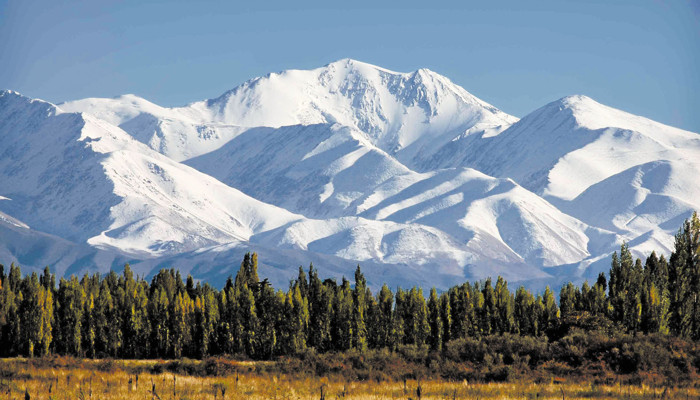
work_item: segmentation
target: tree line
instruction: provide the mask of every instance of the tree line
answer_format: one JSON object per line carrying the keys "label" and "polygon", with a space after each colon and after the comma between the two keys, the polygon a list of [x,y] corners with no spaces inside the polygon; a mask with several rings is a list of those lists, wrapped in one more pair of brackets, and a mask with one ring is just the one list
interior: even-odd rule
{"label": "tree line", "polygon": [[352,286],[344,276],[339,284],[335,279],[321,280],[312,264],[307,271],[300,267],[298,277],[291,281],[286,291],[276,290],[265,280],[259,280],[257,254],[246,254],[235,277],[230,277],[221,290],[194,281],[190,275],[183,280],[178,270],[162,270],[149,282],[135,276],[127,263],[122,274],[111,272],[102,277],[98,274],[61,278],[57,284],[48,267],[40,275],[33,273],[22,277],[20,267],[12,264],[8,272],[0,264],[0,356],[41,356],[56,354],[82,357],[161,358],[202,358],[214,355],[244,355],[257,360],[296,354],[310,348],[322,353],[386,348],[393,350],[405,345],[425,346],[434,351],[441,351],[446,343],[457,339],[476,338],[508,333],[534,337],[550,336],[568,319],[584,316],[616,324],[630,333],[660,333],[696,341],[700,338],[700,221],[696,213],[685,222],[675,237],[674,251],[668,259],[653,252],[644,260],[634,260],[626,244],[613,254],[609,278],[602,272],[592,286],[587,281],[579,287],[569,283],[561,288],[558,305],[550,288],[537,295],[521,286],[513,294],[503,278],[459,285],[439,294],[433,287],[426,297],[421,287],[391,290],[385,285],[373,295],[358,265]]}

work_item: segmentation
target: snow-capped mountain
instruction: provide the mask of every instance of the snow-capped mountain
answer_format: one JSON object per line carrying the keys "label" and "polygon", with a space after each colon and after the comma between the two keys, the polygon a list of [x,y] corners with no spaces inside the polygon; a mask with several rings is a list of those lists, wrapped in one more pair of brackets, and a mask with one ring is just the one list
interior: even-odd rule
{"label": "snow-capped mountain", "polygon": [[669,252],[674,231],[693,209],[700,209],[700,136],[601,105],[584,96],[572,96],[550,103],[519,120],[478,99],[441,75],[425,69],[402,74],[353,60],[341,60],[311,71],[291,70],[252,79],[218,97],[177,108],[164,108],[133,95],[104,99],[91,98],[54,105],[5,90],[0,96],[0,256],[14,257],[31,268],[54,264],[65,273],[97,268],[115,268],[128,260],[142,275],[170,265],[216,282],[234,271],[244,250],[258,250],[271,281],[283,285],[301,264],[312,262],[331,276],[349,275],[359,261],[372,282],[446,287],[462,281],[498,275],[530,284],[582,279],[609,267],[609,255],[625,239],[639,255],[654,250]]}
{"label": "snow-capped mountain", "polygon": [[369,142],[408,165],[428,157],[441,146],[460,134],[480,132],[497,132],[514,123],[517,119],[480,100],[442,76],[426,69],[422,69],[411,73],[398,73],[357,61],[344,59],[313,70],[289,70],[250,80],[214,99],[197,102],[181,108],[163,108],[132,95],[123,96],[113,99],[88,99],[60,104],[66,111],[85,111],[119,126],[156,150],[177,160],[181,160],[205,153],[211,147],[195,145],[202,139],[208,139],[208,143],[219,143],[234,136],[240,127],[273,127],[337,123],[363,133]]}
{"label": "snow-capped mountain", "polygon": [[692,211],[700,209],[700,184],[697,180],[700,172],[700,135],[661,124],[654,121],[602,105],[585,96],[570,96],[551,103],[531,113],[498,135],[491,137],[476,135],[464,138],[448,151],[436,154],[435,160],[450,160],[448,165],[454,164],[473,167],[489,175],[511,178],[549,201],[564,212],[588,224],[618,233],[633,243],[643,235],[654,241],[646,247],[668,252],[673,244],[672,234]]}
{"label": "snow-capped mountain", "polygon": [[[22,226],[21,236],[33,236],[25,230],[30,227],[39,235],[28,241],[42,242],[48,253],[81,254],[95,262],[109,260],[104,266],[111,267],[119,260],[145,260],[144,265],[163,265],[158,260],[198,250],[198,257],[209,258],[204,253],[221,251],[219,245],[244,243],[248,246],[321,253],[352,260],[345,272],[350,273],[355,262],[375,262],[389,265],[413,260],[414,266],[429,265],[433,278],[444,280],[445,275],[464,280],[466,264],[477,265],[489,260],[469,252],[465,246],[439,230],[418,224],[409,225],[388,221],[373,221],[358,217],[336,219],[314,220],[262,202],[189,167],[165,157],[132,138],[120,128],[85,113],[67,113],[55,105],[7,91],[0,93],[0,119],[5,147],[0,164],[0,176],[5,184],[0,205],[5,229],[15,231]],[[69,243],[89,245],[104,252],[115,254],[111,259],[80,246],[78,250]],[[28,260],[46,260],[24,251],[18,251]]]}
{"label": "snow-capped mountain", "polygon": [[0,208],[33,228],[77,242],[85,242],[100,247],[111,247],[133,255],[144,253],[151,255],[184,251],[239,240],[246,240],[253,234],[289,223],[303,217],[256,200],[210,177],[159,154],[130,137],[126,132],[88,114],[66,113],[54,105],[38,100],[31,100],[13,92],[0,92],[0,124],[2,131],[3,150],[0,156],[0,174],[3,184],[3,196],[10,199],[0,202]]}

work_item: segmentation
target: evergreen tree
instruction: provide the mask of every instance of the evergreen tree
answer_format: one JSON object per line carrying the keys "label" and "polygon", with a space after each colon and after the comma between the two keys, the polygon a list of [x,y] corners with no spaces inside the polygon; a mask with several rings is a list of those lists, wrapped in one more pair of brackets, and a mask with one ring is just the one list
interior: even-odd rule
{"label": "evergreen tree", "polygon": [[428,337],[430,332],[430,328],[428,322],[428,315],[425,298],[421,289],[413,287],[408,294],[408,307],[406,307],[406,314],[404,315],[405,329],[405,340],[406,344],[414,344],[420,346],[426,343]]}
{"label": "evergreen tree", "polygon": [[129,264],[125,264],[123,275],[119,282],[119,287],[117,291],[118,308],[122,313],[120,320],[122,324],[122,333],[123,337],[122,356],[128,358],[142,358],[147,356],[151,353],[150,348],[151,337],[150,336],[150,326],[148,318],[148,286],[146,282],[134,280]]}
{"label": "evergreen tree", "polygon": [[511,293],[508,288],[507,283],[503,278],[499,276],[494,290],[495,304],[497,312],[495,320],[495,328],[498,333],[507,333],[512,331],[515,323],[514,314],[514,301]]}
{"label": "evergreen tree", "polygon": [[468,319],[466,311],[467,309],[467,304],[471,302],[467,297],[469,292],[464,288],[468,283],[461,286],[457,286],[449,289],[447,295],[449,298],[449,305],[452,316],[452,322],[449,335],[450,339],[456,339],[465,337],[467,334],[467,327]]}
{"label": "evergreen tree", "polygon": [[259,330],[257,313],[254,296],[252,290],[246,285],[244,285],[237,290],[237,299],[240,316],[239,320],[241,324],[241,350],[250,356],[254,356],[256,347],[257,339],[256,332]]}
{"label": "evergreen tree", "polygon": [[568,284],[563,286],[560,291],[560,309],[561,317],[563,318],[571,315],[577,311],[576,306],[577,299],[580,295],[579,293],[577,296],[577,289],[570,281]]}
{"label": "evergreen tree", "polygon": [[148,320],[151,324],[151,356],[157,357],[159,355],[168,355],[168,352],[171,338],[170,323],[170,303],[168,299],[167,292],[165,287],[160,287],[159,289],[153,290],[148,302]]}
{"label": "evergreen tree", "polygon": [[192,340],[191,335],[191,326],[193,319],[194,307],[194,303],[186,292],[179,292],[171,304],[171,326],[170,328],[171,336],[168,353],[177,358],[181,358],[187,351]]}
{"label": "evergreen tree", "polygon": [[532,336],[536,335],[536,328],[537,324],[535,320],[535,312],[534,308],[535,304],[535,299],[532,294],[521,285],[516,292],[514,310],[514,317],[518,332],[522,335]]}
{"label": "evergreen tree", "polygon": [[482,291],[484,302],[480,312],[481,322],[480,321],[481,332],[485,335],[489,335],[495,332],[497,328],[497,321],[498,315],[495,297],[495,293],[493,289],[491,280],[489,277],[485,282]]}
{"label": "evergreen tree", "polygon": [[589,302],[591,306],[591,311],[594,315],[598,315],[605,316],[609,315],[608,304],[608,299],[606,294],[607,286],[607,280],[604,273],[602,271],[598,277],[594,285],[589,293],[590,298]]}
{"label": "evergreen tree", "polygon": [[35,272],[24,279],[20,293],[20,306],[19,306],[21,330],[22,334],[21,339],[21,346],[23,353],[30,357],[48,355],[50,346],[53,339],[52,333],[53,311],[53,300],[51,292],[41,285]]}
{"label": "evergreen tree", "polygon": [[442,339],[443,343],[447,343],[451,340],[452,314],[449,295],[443,291],[440,296],[439,303],[440,301],[440,312],[441,322],[443,330],[442,335]]}
{"label": "evergreen tree", "polygon": [[[256,331],[255,350],[253,357],[268,359],[275,353],[278,346],[276,327],[281,317],[281,313],[284,303],[282,302],[278,303],[278,298],[274,290],[267,284],[262,284],[258,286],[258,292],[255,298],[255,305],[258,323]],[[267,280],[262,281],[267,283]]]}
{"label": "evergreen tree", "polygon": [[310,264],[309,275],[309,307],[310,311],[309,326],[309,345],[322,352],[331,349],[332,300],[333,293],[327,286],[323,284],[319,278],[316,270]]}
{"label": "evergreen tree", "polygon": [[440,302],[438,298],[436,289],[433,287],[430,292],[427,309],[428,309],[428,322],[430,330],[428,341],[431,350],[440,351],[443,343],[442,338],[443,332],[442,319],[440,307]]}
{"label": "evergreen tree", "polygon": [[107,279],[102,281],[95,308],[95,320],[97,332],[96,339],[96,347],[98,355],[113,357],[117,357],[121,348],[123,339],[121,330],[122,322],[118,313],[115,307],[110,288]]}
{"label": "evergreen tree", "polygon": [[619,259],[614,252],[610,273],[610,284],[609,288],[610,296],[610,302],[612,306],[612,316],[614,320],[619,321],[629,330],[634,331],[638,330],[641,318],[641,286],[643,274],[643,270],[641,260],[634,262],[627,244],[622,244]]}
{"label": "evergreen tree", "polygon": [[541,309],[539,324],[540,332],[545,333],[557,326],[559,315],[559,311],[555,301],[553,293],[548,285],[541,299]]}
{"label": "evergreen tree", "polygon": [[9,282],[10,288],[11,291],[19,295],[20,289],[20,285],[22,280],[20,267],[15,265],[15,264],[11,262],[9,274],[7,278]]}
{"label": "evergreen tree", "polygon": [[[243,333],[243,325],[242,325],[237,292],[241,291],[232,284],[224,287],[220,294],[219,309],[220,313],[219,334],[219,348],[222,353],[232,355],[242,351],[242,344],[241,340]],[[195,322],[195,326],[201,326],[204,313],[201,311],[202,305],[197,306],[195,298],[195,310],[194,314]],[[193,344],[199,341],[196,339],[201,336],[201,332],[193,331]],[[193,354],[201,353],[200,346],[194,345]]]}
{"label": "evergreen tree", "polygon": [[[580,291],[578,294],[576,303],[575,307],[577,311],[582,312],[586,312],[591,313],[593,308],[591,300],[591,293],[592,289],[589,284],[587,280],[582,284]],[[561,309],[561,298],[560,301],[560,313],[563,318],[564,313]]]}
{"label": "evergreen tree", "polygon": [[95,297],[92,292],[86,290],[86,300],[84,304],[82,330],[84,336],[82,340],[86,356],[92,358],[96,357],[96,351],[97,329],[95,314]]}
{"label": "evergreen tree", "polygon": [[667,289],[668,277],[668,265],[663,255],[659,259],[657,256],[655,251],[653,251],[646,260],[644,267],[645,279],[650,280],[659,291],[663,291]]}
{"label": "evergreen tree", "polygon": [[700,220],[695,212],[690,220],[686,220],[676,236],[674,250],[669,261],[668,283],[670,303],[669,329],[675,335],[695,339],[700,339],[700,283]]}
{"label": "evergreen tree", "polygon": [[295,290],[292,299],[293,312],[295,324],[294,345],[294,351],[296,352],[303,351],[307,346],[307,336],[310,319],[308,300],[302,293],[302,287],[306,293],[308,291],[308,287],[301,285],[298,290]]}
{"label": "evergreen tree", "polygon": [[353,291],[353,302],[352,325],[352,347],[362,352],[367,349],[367,331],[365,318],[366,314],[366,279],[362,273],[359,265],[358,264],[355,274],[355,287]]}
{"label": "evergreen tree", "polygon": [[299,267],[298,276],[296,282],[296,286],[299,288],[300,294],[302,298],[308,298],[309,294],[309,285],[306,274],[302,266]]}
{"label": "evergreen tree", "polygon": [[367,348],[374,349],[380,348],[378,339],[379,337],[379,331],[378,333],[380,315],[379,310],[379,306],[377,300],[368,287],[365,292],[366,316],[367,342]]}
{"label": "evergreen tree", "polygon": [[63,354],[79,356],[84,355],[83,350],[83,333],[82,329],[85,298],[85,294],[82,287],[74,275],[70,280],[61,279],[59,285],[57,296],[58,294],[57,322],[60,329],[57,331],[56,344],[57,351]]}
{"label": "evergreen tree", "polygon": [[406,317],[410,312],[407,293],[399,287],[396,292],[395,297],[395,305],[392,323],[392,329],[393,337],[391,341],[395,346],[407,343],[406,327],[407,325]]}
{"label": "evergreen tree", "polygon": [[242,262],[238,273],[236,276],[235,283],[236,287],[241,287],[244,285],[252,289],[259,283],[259,279],[257,270],[258,268],[258,264],[257,253],[253,253],[251,256],[250,252],[246,253]]}
{"label": "evergreen tree", "polygon": [[668,313],[668,304],[667,295],[661,294],[652,280],[646,280],[642,286],[641,305],[641,316],[640,327],[643,332],[648,333],[653,333],[657,332],[668,333],[668,323],[667,319]]}
{"label": "evergreen tree", "polygon": [[336,288],[333,305],[332,342],[336,351],[347,351],[352,347],[353,327],[352,321],[353,307],[353,297],[349,282],[344,276],[341,285]]}
{"label": "evergreen tree", "polygon": [[19,317],[19,313],[18,306],[16,302],[16,294],[11,288],[9,279],[4,272],[4,267],[0,273],[0,279],[2,280],[0,288],[0,343],[4,343],[0,348],[0,356],[10,356],[18,353],[18,348],[19,344],[17,340],[20,336],[20,331],[21,323]]}
{"label": "evergreen tree", "polygon": [[377,332],[377,347],[382,348],[394,348],[396,344],[393,340],[394,336],[393,329],[393,294],[386,284],[384,284],[379,292],[377,301],[378,305]]}
{"label": "evergreen tree", "polygon": [[55,275],[51,274],[49,266],[46,266],[44,269],[42,274],[39,279],[41,284],[44,288],[53,292],[55,289]]}

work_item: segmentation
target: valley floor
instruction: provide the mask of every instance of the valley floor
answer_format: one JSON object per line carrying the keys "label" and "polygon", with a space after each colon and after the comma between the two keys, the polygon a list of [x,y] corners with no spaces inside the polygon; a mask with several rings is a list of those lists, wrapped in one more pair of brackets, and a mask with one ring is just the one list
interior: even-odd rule
{"label": "valley floor", "polygon": [[[32,359],[13,358],[0,360],[0,399],[61,399],[242,399],[479,399],[682,399],[700,399],[700,383],[684,387],[653,386],[625,383],[624,378],[617,377],[615,382],[600,384],[580,379],[564,380],[554,378],[547,382],[520,381],[504,383],[486,383],[454,382],[432,379],[421,381],[349,381],[341,378],[301,376],[272,372],[272,362],[226,361],[227,365],[240,372],[219,374],[222,371],[211,371],[215,376],[202,376],[190,375],[186,371],[170,372],[173,362],[148,360],[95,361],[66,358]],[[190,366],[208,361],[187,361]]]}

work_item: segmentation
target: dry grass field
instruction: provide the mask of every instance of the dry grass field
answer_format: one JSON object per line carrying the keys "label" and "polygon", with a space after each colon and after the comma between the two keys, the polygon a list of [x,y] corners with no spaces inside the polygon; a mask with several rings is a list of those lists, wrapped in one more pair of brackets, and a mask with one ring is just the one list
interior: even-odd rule
{"label": "dry grass field", "polygon": [[538,384],[530,382],[486,383],[453,382],[439,380],[388,382],[365,381],[361,382],[348,382],[342,379],[324,378],[267,373],[261,373],[255,369],[256,363],[236,362],[243,372],[221,376],[191,376],[168,372],[154,373],[152,367],[162,361],[126,361],[95,362],[87,360],[58,359],[49,363],[23,359],[2,359],[0,363],[0,399],[108,400],[113,399],[153,400],[198,399],[204,400],[249,399],[477,399],[662,399],[700,399],[699,384],[678,388],[662,386],[630,385],[621,383],[601,385],[583,381],[553,380]]}

